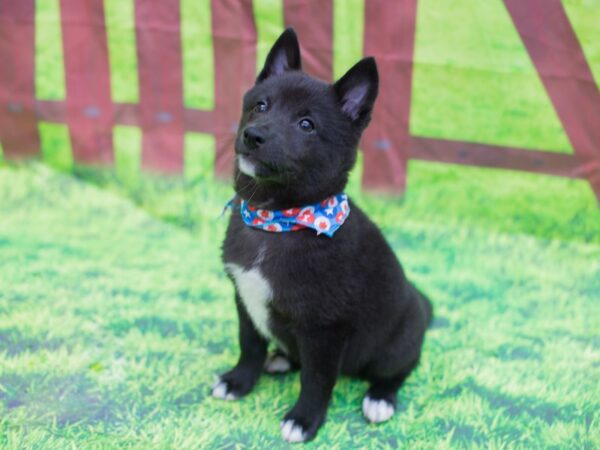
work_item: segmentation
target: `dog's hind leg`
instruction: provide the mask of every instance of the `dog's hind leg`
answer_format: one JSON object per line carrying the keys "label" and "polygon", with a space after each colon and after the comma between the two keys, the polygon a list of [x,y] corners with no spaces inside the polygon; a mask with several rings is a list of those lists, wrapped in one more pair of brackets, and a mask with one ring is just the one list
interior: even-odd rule
{"label": "dog's hind leg", "polygon": [[269,354],[265,363],[264,369],[266,373],[273,375],[283,374],[298,370],[300,366],[294,362],[287,356],[285,352],[278,348],[275,351]]}
{"label": "dog's hind leg", "polygon": [[397,403],[397,393],[404,382],[418,363],[418,358],[416,361],[395,375],[389,378],[373,377],[368,378],[371,384],[363,400],[362,406],[363,414],[368,421],[373,423],[382,422],[389,420],[395,412]]}
{"label": "dog's hind leg", "polygon": [[364,377],[372,383],[363,401],[362,407],[365,418],[371,422],[382,422],[391,418],[395,411],[396,405],[397,392],[406,379],[418,364],[425,330],[432,320],[433,308],[429,299],[409,283],[407,294],[411,300],[411,307],[406,312],[406,316],[403,323],[398,328],[398,332],[381,350],[371,363]]}

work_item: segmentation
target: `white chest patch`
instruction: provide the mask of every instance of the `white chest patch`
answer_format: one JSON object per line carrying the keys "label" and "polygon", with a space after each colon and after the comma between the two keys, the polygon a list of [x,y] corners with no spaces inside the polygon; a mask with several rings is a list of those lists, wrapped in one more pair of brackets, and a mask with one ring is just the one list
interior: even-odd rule
{"label": "white chest patch", "polygon": [[259,268],[255,267],[245,271],[241,266],[234,264],[226,264],[224,268],[233,276],[239,294],[257,330],[266,338],[271,339],[273,338],[268,326],[268,315],[267,304],[272,298],[272,289],[269,283],[262,274]]}

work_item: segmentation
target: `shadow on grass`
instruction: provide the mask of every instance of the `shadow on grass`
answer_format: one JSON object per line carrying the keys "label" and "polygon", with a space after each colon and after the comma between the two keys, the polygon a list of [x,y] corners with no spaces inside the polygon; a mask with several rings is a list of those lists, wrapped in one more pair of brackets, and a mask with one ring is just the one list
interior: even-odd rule
{"label": "shadow on grass", "polygon": [[[582,410],[573,404],[558,404],[541,400],[537,397],[528,396],[524,395],[514,396],[482,386],[469,378],[462,384],[447,390],[441,395],[444,397],[456,397],[462,395],[464,391],[470,391],[488,402],[493,409],[500,409],[504,410],[506,414],[512,418],[518,418],[525,415],[542,420],[548,424],[552,424],[557,421],[564,421],[569,422],[575,419],[582,417]],[[592,415],[588,413],[585,417],[587,422],[591,421]]]}
{"label": "shadow on grass", "polygon": [[143,316],[132,320],[128,320],[124,319],[112,322],[106,327],[116,336],[121,337],[127,335],[132,329],[138,329],[143,333],[155,333],[161,336],[161,338],[180,336],[184,337],[188,340],[197,342],[197,345],[205,348],[210,352],[214,354],[219,354],[230,348],[231,342],[224,337],[216,340],[215,336],[223,336],[220,330],[229,325],[227,323],[207,318],[192,323],[183,321],[178,321],[157,316]]}
{"label": "shadow on grass", "polygon": [[0,348],[10,357],[17,356],[28,351],[33,352],[40,350],[55,350],[66,344],[63,341],[55,338],[49,338],[46,336],[36,336],[34,337],[25,335],[15,327],[0,329]]}
{"label": "shadow on grass", "polygon": [[60,426],[82,422],[89,423],[113,423],[123,417],[124,409],[123,402],[102,394],[91,380],[83,375],[77,374],[62,376],[50,376],[39,373],[25,375],[13,374],[6,374],[0,377],[0,383],[4,388],[0,393],[0,399],[9,411],[18,408],[24,408],[28,423],[38,422],[42,423],[55,422]]}

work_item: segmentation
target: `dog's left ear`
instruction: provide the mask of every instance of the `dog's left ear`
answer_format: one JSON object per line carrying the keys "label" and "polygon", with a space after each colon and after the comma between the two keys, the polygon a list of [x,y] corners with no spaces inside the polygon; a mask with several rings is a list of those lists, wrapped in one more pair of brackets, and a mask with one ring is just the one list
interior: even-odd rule
{"label": "dog's left ear", "polygon": [[378,93],[378,86],[379,78],[376,63],[374,57],[368,57],[363,59],[356,64],[339,80],[333,86],[336,94],[340,102],[343,113],[355,122],[359,122],[366,125],[370,119],[370,115],[376,98]]}
{"label": "dog's left ear", "polygon": [[267,56],[265,64],[256,81],[256,85],[271,76],[280,74],[292,70],[301,70],[301,64],[300,49],[297,36],[295,32],[292,28],[287,28],[281,35],[275,43]]}

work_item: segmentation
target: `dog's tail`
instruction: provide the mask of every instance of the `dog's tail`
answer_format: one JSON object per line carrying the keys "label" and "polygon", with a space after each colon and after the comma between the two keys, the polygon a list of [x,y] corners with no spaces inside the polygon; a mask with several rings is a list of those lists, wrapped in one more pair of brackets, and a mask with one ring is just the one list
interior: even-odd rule
{"label": "dog's tail", "polygon": [[425,315],[428,326],[430,326],[433,320],[433,307],[432,303],[428,297],[415,286],[411,282],[411,286],[414,292]]}

